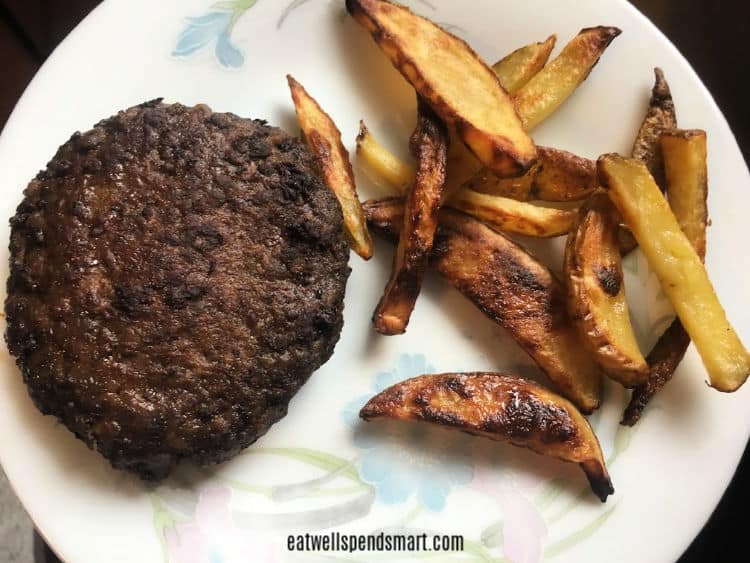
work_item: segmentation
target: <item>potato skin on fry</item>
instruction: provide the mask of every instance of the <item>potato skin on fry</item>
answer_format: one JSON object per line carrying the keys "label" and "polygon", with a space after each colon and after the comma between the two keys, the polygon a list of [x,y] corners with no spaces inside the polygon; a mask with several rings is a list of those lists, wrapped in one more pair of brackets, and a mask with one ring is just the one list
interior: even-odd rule
{"label": "potato skin on fry", "polygon": [[588,422],[570,402],[535,383],[518,377],[495,373],[478,372],[474,373],[449,373],[419,376],[393,385],[371,399],[360,411],[360,417],[368,421],[380,417],[428,422],[529,449],[537,453],[580,464],[588,479],[592,489],[603,503],[614,490],[603,457],[599,443]]}
{"label": "potato skin on fry", "polygon": [[448,131],[444,124],[420,97],[418,103],[417,126],[410,140],[410,149],[417,163],[416,178],[407,193],[403,223],[389,281],[373,316],[373,325],[379,333],[387,335],[404,333],[422,285],[438,222],[438,213],[445,184],[448,146]]}
{"label": "potato skin on fry", "polygon": [[606,374],[626,387],[633,387],[644,381],[648,372],[648,366],[638,347],[628,313],[619,248],[617,239],[618,213],[605,193],[595,193],[581,208],[575,225],[568,237],[564,261],[564,277],[567,290],[567,303],[568,311],[597,363],[601,366]]}
{"label": "potato skin on fry", "polygon": [[367,261],[372,255],[372,241],[364,217],[361,205],[357,195],[353,172],[348,153],[342,144],[340,132],[331,118],[307,92],[291,75],[287,75],[288,81],[298,120],[308,146],[318,165],[322,177],[327,185],[336,195],[342,208],[346,232],[353,250]]}
{"label": "potato skin on fry", "polygon": [[[505,328],[556,385],[560,392],[574,403],[582,412],[589,413],[599,407],[601,396],[601,374],[583,344],[565,309],[565,290],[549,269],[514,242],[480,222],[460,212],[445,208],[440,211],[440,220],[429,264],[489,318]],[[377,233],[392,241],[397,239],[402,222],[403,202],[398,197],[384,200],[365,202],[364,207],[370,227]]]}
{"label": "potato skin on fry", "polygon": [[[655,75],[655,82],[653,87],[648,109],[633,145],[631,156],[645,163],[651,174],[663,192],[666,188],[666,184],[662,150],[660,144],[660,138],[662,134],[677,127],[676,113],[669,86],[661,69],[657,67],[654,71]],[[622,225],[618,235],[621,255],[625,256],[638,246],[634,237],[627,227]]]}
{"label": "potato skin on fry", "polygon": [[690,343],[690,338],[687,334],[679,319],[675,319],[668,329],[660,338],[657,343],[647,357],[647,362],[649,366],[649,372],[646,382],[634,388],[631,399],[624,412],[621,424],[629,426],[633,426],[641,417],[643,411],[650,401],[671,379],[679,364],[682,360]]}
{"label": "potato skin on fry", "polygon": [[447,32],[429,20],[413,13],[407,8],[382,0],[346,0],[347,9],[354,19],[370,32],[376,42],[395,67],[446,123],[456,131],[462,140],[483,164],[502,175],[512,176],[521,174],[533,164],[536,158],[536,151],[533,143],[523,127],[512,100],[502,87],[496,75],[465,41]]}
{"label": "potato skin on fry", "polygon": [[654,69],[655,82],[653,87],[648,109],[635,140],[631,155],[635,158],[644,162],[659,187],[664,191],[666,187],[664,165],[660,141],[662,134],[677,127],[676,112],[669,85],[665,78],[662,70],[658,67]]}
{"label": "potato skin on fry", "polygon": [[596,174],[596,163],[592,160],[581,157],[567,151],[548,147],[537,146],[538,160],[536,165],[524,175],[518,178],[499,178],[486,168],[480,171],[464,186],[478,192],[512,198],[521,201],[538,200],[552,202],[563,202],[583,200],[593,193],[598,186]]}

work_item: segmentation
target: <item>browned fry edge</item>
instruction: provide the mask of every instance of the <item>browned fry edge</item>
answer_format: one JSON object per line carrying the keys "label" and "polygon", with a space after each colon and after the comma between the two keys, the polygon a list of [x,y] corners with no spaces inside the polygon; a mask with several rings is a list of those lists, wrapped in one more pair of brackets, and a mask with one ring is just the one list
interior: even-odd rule
{"label": "browned fry edge", "polygon": [[373,323],[376,330],[382,334],[390,335],[404,333],[423,282],[438,222],[438,216],[446,177],[447,155],[449,137],[447,127],[420,96],[418,100],[418,116],[416,128],[410,140],[410,149],[417,163],[416,177],[407,192],[403,223],[389,281],[373,316]]}
{"label": "browned fry edge", "polygon": [[[646,361],[650,367],[649,376],[646,382],[633,390],[630,401],[625,410],[621,421],[621,425],[632,426],[639,421],[645,408],[657,393],[668,384],[682,360],[691,341],[680,320],[676,318],[665,332],[659,339],[648,356]],[[705,135],[705,131],[699,130],[672,130],[664,134],[689,138],[696,135]],[[706,257],[705,234],[701,240],[691,241],[702,260]]]}
{"label": "browned fry edge", "polygon": [[[515,110],[519,133],[528,144],[528,152],[518,150],[515,142],[508,137],[486,133],[454,111],[451,104],[426,81],[419,93],[428,100],[433,109],[450,126],[455,130],[471,152],[476,153],[468,139],[483,138],[492,151],[487,163],[499,174],[510,177],[522,175],[537,161],[536,149],[531,139],[523,128],[521,119]],[[346,0],[345,5],[349,14],[368,31],[404,78],[417,89],[415,77],[419,73],[417,65],[398,48],[396,39],[391,35],[383,31],[372,12],[373,4],[372,0]],[[431,20],[415,13],[406,6],[382,0],[376,2],[405,10],[439,28],[445,33],[464,46],[485,69],[488,74],[505,94],[510,108],[514,108],[513,99],[506,92],[495,73],[465,40],[447,31]]]}
{"label": "browned fry edge", "polygon": [[[348,152],[341,141],[341,133],[332,118],[295,78],[291,74],[287,74],[287,81],[290,89],[296,112],[299,104],[301,94],[310,100],[317,108],[320,113],[327,119],[338,139],[332,144],[316,130],[309,135],[302,131],[303,140],[309,149],[317,165],[318,171],[325,185],[335,194],[342,211],[345,228],[345,234],[352,248],[361,258],[368,260],[372,257],[373,247],[371,238],[357,192],[354,173]],[[331,183],[322,163],[328,162],[332,151],[336,151],[344,165],[343,173],[347,176],[351,189],[347,190],[349,197],[345,197]],[[352,230],[359,230],[358,236],[360,240],[353,234]]]}
{"label": "browned fry edge", "polygon": [[417,376],[395,384],[371,398],[360,411],[360,417],[367,421],[381,417],[426,422],[529,449],[539,454],[579,464],[589,480],[592,489],[603,503],[614,490],[603,457],[599,442],[589,423],[569,401],[532,381],[508,374],[487,372],[430,374]]}
{"label": "browned fry edge", "polygon": [[[440,222],[429,264],[492,321],[504,327],[515,341],[539,366],[565,397],[574,402],[581,412],[590,413],[601,405],[601,373],[584,347],[565,309],[563,286],[550,270],[516,243],[487,225],[461,212],[445,208],[440,210]],[[382,200],[364,202],[363,206],[370,228],[376,233],[391,241],[397,240],[403,208],[403,198],[387,198]],[[491,256],[486,257],[479,263],[476,256],[456,254],[455,245],[483,247],[482,238],[489,236],[494,240]]]}

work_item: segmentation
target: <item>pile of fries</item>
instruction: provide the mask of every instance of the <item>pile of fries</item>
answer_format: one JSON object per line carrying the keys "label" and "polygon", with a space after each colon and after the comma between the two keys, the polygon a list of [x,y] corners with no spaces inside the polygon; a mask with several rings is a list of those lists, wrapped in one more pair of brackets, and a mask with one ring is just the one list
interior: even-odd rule
{"label": "pile of fries", "polygon": [[[301,128],[327,183],[340,200],[353,250],[366,259],[373,255],[369,229],[398,244],[390,277],[372,320],[376,331],[391,336],[405,332],[428,265],[433,268],[492,320],[503,326],[545,373],[560,395],[521,378],[497,374],[430,374],[400,383],[373,398],[360,414],[366,419],[382,416],[429,421],[514,444],[581,465],[602,502],[613,490],[597,440],[584,416],[601,405],[602,374],[634,391],[622,424],[635,424],[651,398],[670,380],[692,339],[702,358],[712,387],[729,393],[741,387],[750,372],[750,356],[729,323],[704,269],[707,216],[706,132],[679,130],[668,84],[658,67],[648,112],[637,135],[630,158],[608,153],[596,162],[557,148],[536,146],[529,133],[556,110],[581,85],[620,30],[611,26],[584,29],[549,62],[557,37],[520,48],[490,67],[462,40],[404,7],[383,0],[347,0],[347,8],[411,85],[417,96],[417,125],[408,145],[414,162],[406,163],[383,147],[362,122],[356,152],[371,173],[392,190],[394,197],[360,204],[347,154],[334,122],[292,77],[288,77]],[[677,318],[645,358],[635,339],[626,302],[621,259],[639,245],[677,313]],[[567,236],[563,280],[507,235],[546,237]]]}

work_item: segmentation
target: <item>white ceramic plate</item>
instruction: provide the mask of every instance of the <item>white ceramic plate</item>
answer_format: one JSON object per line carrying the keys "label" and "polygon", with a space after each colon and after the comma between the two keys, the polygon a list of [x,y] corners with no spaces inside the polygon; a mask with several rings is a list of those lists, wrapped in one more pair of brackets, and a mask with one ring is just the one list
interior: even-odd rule
{"label": "white ceramic plate", "polygon": [[[386,280],[392,249],[380,243],[370,264],[352,256],[343,335],[334,355],[293,400],[289,415],[240,457],[208,471],[186,468],[154,490],[109,466],[52,419],[35,411],[11,359],[4,352],[0,390],[0,459],[21,500],[53,549],[69,562],[132,561],[206,562],[328,560],[318,555],[288,553],[285,538],[290,531],[399,532],[465,535],[464,554],[425,553],[426,559],[599,562],[674,561],[701,528],[730,480],[750,431],[750,388],[726,396],[706,388],[701,362],[691,347],[675,378],[632,432],[617,424],[626,397],[624,391],[609,385],[605,407],[591,418],[607,456],[617,493],[602,505],[594,498],[577,468],[510,447],[420,425],[357,424],[356,411],[366,398],[390,383],[425,371],[508,369],[536,378],[539,372],[504,333],[440,280],[429,278],[405,337],[375,337],[368,321]],[[74,130],[83,130],[118,110],[155,97],[190,104],[206,102],[216,110],[265,118],[292,131],[296,128],[284,75],[292,72],[332,114],[351,148],[360,117],[395,150],[403,152],[414,121],[412,92],[358,25],[345,15],[340,0],[238,0],[211,6],[211,0],[109,0],[91,14],[53,54],[26,92],[0,138],[0,216],[11,217],[27,182]],[[750,179],[731,131],[704,86],[672,45],[644,18],[623,0],[413,1],[409,5],[469,40],[485,58],[495,59],[518,46],[557,33],[561,45],[583,27],[607,23],[624,29],[587,81],[566,105],[534,133],[536,140],[590,157],[612,151],[627,153],[647,103],[654,65],[662,66],[672,86],[681,126],[708,130],[711,180],[708,267],[718,292],[740,334],[750,342],[750,316],[746,287],[750,264],[736,255],[746,229]],[[643,258],[637,254],[626,263],[627,283],[639,338],[648,347],[669,321],[669,311]],[[364,196],[378,195],[373,185],[357,170]],[[559,253],[533,246],[559,269]],[[372,560],[376,556],[339,553],[341,560]],[[3,229],[0,247],[7,248],[8,229]],[[399,556],[383,553],[378,560],[394,560]]]}

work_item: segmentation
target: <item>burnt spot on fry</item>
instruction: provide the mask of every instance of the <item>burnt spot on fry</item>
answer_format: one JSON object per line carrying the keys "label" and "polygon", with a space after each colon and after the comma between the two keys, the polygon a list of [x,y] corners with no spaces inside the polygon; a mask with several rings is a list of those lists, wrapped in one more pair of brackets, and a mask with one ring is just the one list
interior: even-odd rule
{"label": "burnt spot on fry", "polygon": [[473,393],[468,389],[464,378],[458,376],[454,377],[449,376],[442,381],[442,385],[448,390],[456,394],[463,399],[470,399],[473,397]]}
{"label": "burnt spot on fry", "polygon": [[434,423],[440,425],[461,428],[465,426],[466,421],[459,412],[445,410],[429,405],[421,411],[421,413],[417,416],[425,421]]}
{"label": "burnt spot on fry", "polygon": [[[590,426],[571,403],[531,381],[504,374],[478,372],[474,373],[450,373],[419,376],[394,385],[372,398],[359,414],[366,420],[379,416],[405,420],[423,421],[527,448],[540,454],[579,464],[586,473],[596,494],[603,500],[612,490],[599,444]],[[399,400],[395,400],[396,391],[400,392]]]}
{"label": "burnt spot on fry", "polygon": [[622,274],[618,268],[614,265],[600,266],[595,273],[600,286],[609,296],[616,296],[620,291],[622,284]]}

